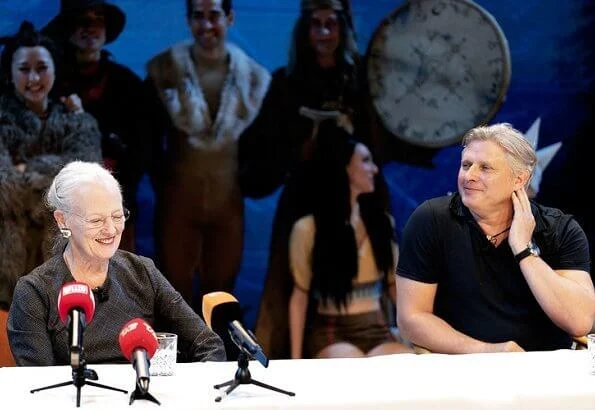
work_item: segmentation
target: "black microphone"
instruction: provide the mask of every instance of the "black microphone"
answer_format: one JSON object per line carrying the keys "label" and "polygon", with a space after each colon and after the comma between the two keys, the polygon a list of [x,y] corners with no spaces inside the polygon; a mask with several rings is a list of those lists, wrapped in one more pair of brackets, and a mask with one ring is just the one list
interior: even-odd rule
{"label": "black microphone", "polygon": [[269,360],[258,343],[253,333],[249,330],[245,329],[238,319],[241,317],[241,311],[239,303],[235,297],[228,293],[224,292],[212,292],[203,296],[203,302],[202,309],[206,324],[214,331],[220,335],[227,330],[233,342],[243,351],[260,362],[265,368],[268,367]]}
{"label": "black microphone", "polygon": [[264,353],[262,348],[258,343],[254,334],[250,330],[243,327],[239,321],[235,320],[229,323],[229,332],[232,339],[237,346],[246,351],[253,357],[261,363],[265,368],[268,367],[269,360]]}
{"label": "black microphone", "polygon": [[86,326],[93,318],[95,307],[95,303],[93,294],[88,285],[80,282],[71,282],[63,285],[59,293],[58,302],[58,311],[60,319],[69,328],[70,344],[70,359],[72,368],[78,368],[81,363],[81,358],[83,351],[83,333]]}
{"label": "black microphone", "polygon": [[98,302],[102,303],[108,300],[109,298],[109,292],[107,288],[107,284],[106,286],[100,286],[93,289],[93,293],[96,297]]}

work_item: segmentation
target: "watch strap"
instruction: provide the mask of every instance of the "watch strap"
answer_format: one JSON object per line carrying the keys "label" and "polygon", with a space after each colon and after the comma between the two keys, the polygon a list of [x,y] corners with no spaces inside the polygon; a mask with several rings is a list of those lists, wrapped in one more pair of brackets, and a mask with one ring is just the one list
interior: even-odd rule
{"label": "watch strap", "polygon": [[519,253],[515,255],[515,259],[517,263],[519,263],[524,259],[527,257],[532,255],[532,249],[529,247],[527,247]]}

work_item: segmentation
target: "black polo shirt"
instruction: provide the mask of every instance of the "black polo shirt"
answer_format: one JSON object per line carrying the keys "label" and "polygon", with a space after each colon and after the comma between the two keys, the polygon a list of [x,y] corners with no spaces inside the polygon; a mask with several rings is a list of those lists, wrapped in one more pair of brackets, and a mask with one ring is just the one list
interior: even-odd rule
{"label": "black polo shirt", "polygon": [[[571,347],[572,337],[556,326],[543,311],[534,297],[506,240],[497,247],[491,245],[458,194],[428,200],[420,205],[411,216],[405,227],[401,243],[397,274],[403,277],[421,282],[438,284],[434,308],[434,313],[462,333],[482,341],[496,343],[513,340],[526,350],[551,350]],[[542,258],[553,270],[568,269],[590,271],[590,260],[588,242],[585,234],[574,218],[554,208],[545,207],[532,202],[531,207],[537,223],[532,237],[540,249]]]}

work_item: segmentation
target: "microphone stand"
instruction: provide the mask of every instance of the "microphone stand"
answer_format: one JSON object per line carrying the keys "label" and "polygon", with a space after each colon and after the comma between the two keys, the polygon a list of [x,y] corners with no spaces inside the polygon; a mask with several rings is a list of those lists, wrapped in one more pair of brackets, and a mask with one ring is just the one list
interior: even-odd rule
{"label": "microphone stand", "polygon": [[219,402],[241,384],[252,384],[290,396],[295,396],[295,392],[290,392],[261,382],[256,380],[252,379],[250,372],[248,369],[249,361],[249,355],[241,348],[238,357],[238,369],[237,369],[233,379],[221,384],[214,385],[215,390],[224,387],[229,386],[222,395],[215,398],[215,402]]}
{"label": "microphone stand", "polygon": [[83,352],[81,350],[79,359],[77,361],[79,366],[72,366],[72,381],[68,381],[31,390],[30,393],[34,393],[40,391],[65,386],[73,384],[77,388],[76,407],[80,407],[81,388],[86,384],[100,388],[121,392],[127,394],[128,391],[86,380],[86,379],[95,380],[99,380],[96,371],[86,368],[86,361],[82,356]]}
{"label": "microphone stand", "polygon": [[131,394],[129,402],[129,405],[133,405],[131,404],[136,400],[147,400],[156,403],[157,405],[161,405],[161,404],[152,394],[145,390],[140,388],[138,384],[137,384],[135,389]]}
{"label": "microphone stand", "polygon": [[141,375],[148,375],[146,376],[137,377],[137,381],[135,385],[135,390],[131,394],[129,404],[130,406],[136,400],[147,400],[155,403],[160,406],[161,404],[149,391],[149,373],[150,361],[138,350],[134,350],[134,363],[141,369],[140,371]]}

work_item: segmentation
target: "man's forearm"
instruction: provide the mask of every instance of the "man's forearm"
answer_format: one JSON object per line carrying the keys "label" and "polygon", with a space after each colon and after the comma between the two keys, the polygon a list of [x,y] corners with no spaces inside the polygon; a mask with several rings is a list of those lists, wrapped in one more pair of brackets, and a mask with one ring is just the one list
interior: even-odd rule
{"label": "man's forearm", "polygon": [[[533,294],[541,307],[551,320],[559,327],[574,336],[582,336],[588,333],[593,325],[595,310],[595,299],[591,285],[588,280],[587,276],[578,271],[567,271],[563,274],[556,272],[541,258],[528,257],[521,261],[520,266],[524,276]],[[581,275],[585,278],[584,284]]]}
{"label": "man's forearm", "polygon": [[414,344],[427,349],[435,353],[477,353],[490,351],[490,344],[478,340],[468,336],[456,330],[446,322],[432,313],[423,312],[410,315],[405,321],[400,315],[398,321],[400,331],[408,340]]}

